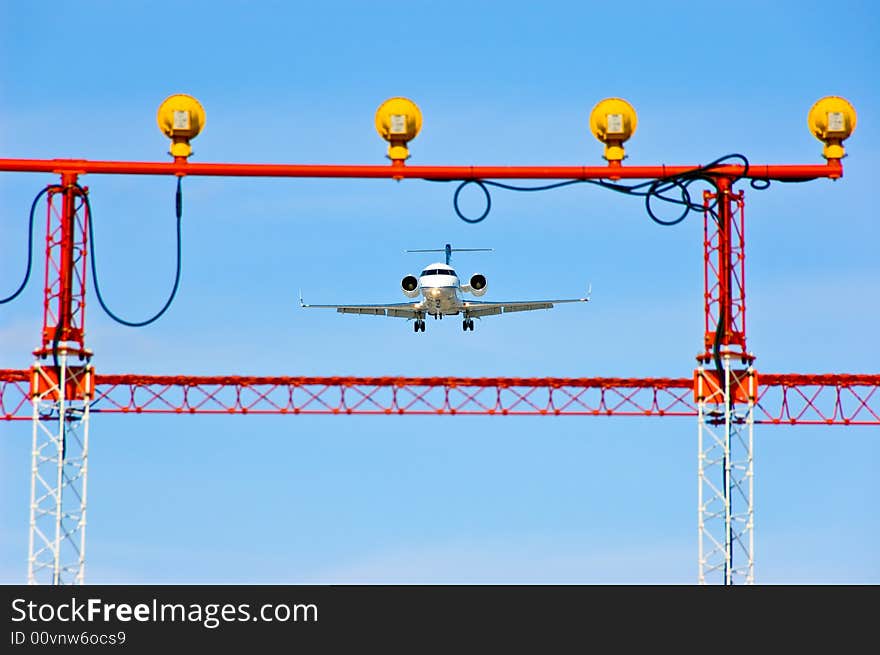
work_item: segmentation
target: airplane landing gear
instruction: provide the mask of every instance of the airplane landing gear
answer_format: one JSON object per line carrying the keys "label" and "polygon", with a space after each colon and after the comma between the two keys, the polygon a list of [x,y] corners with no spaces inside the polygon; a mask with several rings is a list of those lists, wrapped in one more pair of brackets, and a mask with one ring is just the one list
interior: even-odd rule
{"label": "airplane landing gear", "polygon": [[474,322],[472,318],[464,318],[462,325],[463,332],[468,330],[473,331],[474,329]]}
{"label": "airplane landing gear", "polygon": [[426,326],[424,319],[416,319],[413,324],[414,332],[425,332]]}

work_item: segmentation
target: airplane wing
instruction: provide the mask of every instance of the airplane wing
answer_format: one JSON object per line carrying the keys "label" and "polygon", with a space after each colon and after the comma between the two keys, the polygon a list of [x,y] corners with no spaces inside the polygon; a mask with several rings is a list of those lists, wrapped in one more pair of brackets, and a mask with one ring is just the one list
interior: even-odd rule
{"label": "airplane wing", "polygon": [[399,303],[376,305],[322,305],[306,304],[300,299],[301,306],[305,308],[317,308],[336,309],[337,312],[345,314],[353,314],[372,315],[411,319],[419,318],[425,311],[421,304],[416,302],[406,303]]}
{"label": "airplane wing", "polygon": [[477,317],[524,311],[530,311],[542,309],[550,309],[556,304],[579,302],[588,302],[591,298],[585,297],[586,298],[543,300],[500,302],[465,301],[463,305],[467,314],[473,317]]}

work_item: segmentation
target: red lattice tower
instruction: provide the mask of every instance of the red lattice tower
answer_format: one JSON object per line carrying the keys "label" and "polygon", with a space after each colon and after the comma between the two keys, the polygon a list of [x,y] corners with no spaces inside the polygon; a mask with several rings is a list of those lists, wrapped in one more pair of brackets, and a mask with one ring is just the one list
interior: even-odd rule
{"label": "red lattice tower", "polygon": [[731,354],[750,359],[746,349],[745,255],[744,193],[732,191],[730,178],[718,178],[717,191],[704,191],[704,310],[705,324],[703,361],[708,364],[713,357],[715,345],[722,346]]}
{"label": "red lattice tower", "polygon": [[85,354],[84,343],[84,333],[86,292],[88,222],[90,218],[74,173],[64,173],[61,178],[61,185],[49,187],[47,198],[46,247],[43,326],[41,348],[34,354],[43,355],[51,354],[54,345],[66,344],[79,353]]}

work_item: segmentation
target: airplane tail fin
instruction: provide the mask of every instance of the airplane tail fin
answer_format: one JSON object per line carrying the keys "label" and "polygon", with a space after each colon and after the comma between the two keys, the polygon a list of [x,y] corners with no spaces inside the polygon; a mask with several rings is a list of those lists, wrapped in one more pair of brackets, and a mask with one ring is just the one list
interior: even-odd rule
{"label": "airplane tail fin", "polygon": [[494,250],[490,248],[453,248],[450,244],[446,244],[443,249],[410,249],[403,251],[407,253],[417,253],[440,252],[445,253],[445,260],[447,265],[449,265],[451,261],[451,256],[453,252],[490,252]]}

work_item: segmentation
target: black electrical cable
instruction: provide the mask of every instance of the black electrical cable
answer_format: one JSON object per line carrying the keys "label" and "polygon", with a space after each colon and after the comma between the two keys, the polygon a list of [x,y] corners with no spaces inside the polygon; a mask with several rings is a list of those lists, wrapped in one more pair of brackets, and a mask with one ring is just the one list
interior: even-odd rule
{"label": "black electrical cable", "polygon": [[487,184],[504,189],[526,192],[550,190],[566,186],[588,182],[595,182],[592,180],[567,180],[561,182],[538,186],[530,187],[524,187],[492,181],[483,181]]}
{"label": "black electrical cable", "polygon": [[29,280],[32,268],[32,257],[34,224],[34,220],[36,208],[41,198],[50,190],[56,187],[49,185],[40,191],[35,197],[32,203],[29,215],[27,257],[26,269],[24,277],[18,289],[10,295],[0,300],[0,304],[8,303],[18,297],[25,288]]}
{"label": "black electrical cable", "polygon": [[[748,159],[743,154],[733,153],[701,166],[677,175],[653,179],[636,184],[630,185],[604,180],[585,180],[575,179],[539,186],[518,186],[490,180],[465,180],[460,182],[453,197],[453,208],[458,217],[468,223],[479,223],[487,217],[491,209],[491,197],[488,186],[515,191],[528,192],[549,190],[571,185],[587,183],[629,195],[644,197],[646,212],[653,221],[664,226],[671,226],[682,222],[690,212],[706,210],[704,205],[693,202],[688,187],[695,182],[713,183],[711,171],[732,159],[739,160],[743,167],[742,173],[734,178],[734,182],[748,175],[749,167]],[[462,212],[459,203],[460,192],[469,184],[477,184],[486,196],[486,208],[478,217],[469,217]],[[663,219],[656,214],[651,203],[656,200],[683,206],[682,213],[671,220]],[[752,187],[759,190],[769,187],[769,180],[765,180],[767,186],[761,186],[759,180],[752,180]],[[677,190],[678,197],[665,195],[672,190]],[[427,180],[429,181],[449,181],[449,180]]]}
{"label": "black electrical cable", "polygon": [[[488,215],[491,209],[491,195],[489,191],[486,187],[486,182],[479,180],[465,180],[457,188],[453,197],[453,206],[460,219],[468,223],[478,223],[485,219]],[[482,214],[476,218],[468,218],[459,210],[459,196],[462,190],[469,184],[475,184],[483,191],[486,201],[486,207]]]}
{"label": "black electrical cable", "polygon": [[[695,182],[714,183],[710,172],[719,166],[724,165],[731,159],[738,159],[742,163],[743,169],[742,173],[734,178],[734,182],[748,175],[749,161],[744,155],[733,153],[719,158],[705,165],[677,175],[652,180],[634,185],[625,185],[617,183],[610,183],[603,180],[597,182],[600,186],[629,195],[644,196],[646,212],[653,221],[664,226],[671,226],[682,222],[691,211],[703,211],[706,207],[692,201],[688,187]],[[651,204],[654,199],[682,206],[682,213],[672,220],[664,220],[655,213]],[[677,188],[679,197],[672,197],[663,194]],[[714,215],[711,205],[708,210]]]}
{"label": "black electrical cable", "polygon": [[88,223],[89,238],[92,245],[91,254],[91,269],[97,298],[102,308],[112,319],[121,324],[131,327],[143,327],[156,321],[165,313],[172,303],[176,295],[179,286],[182,265],[181,244],[181,222],[183,210],[181,183],[182,178],[178,177],[175,200],[176,218],[176,251],[177,259],[174,285],[168,298],[163,307],[152,317],[143,321],[136,322],[123,319],[110,310],[104,300],[100,290],[96,264],[96,251],[93,226],[93,216],[88,195],[82,187],[75,185],[86,206],[89,218]]}
{"label": "black electrical cable", "polygon": [[719,387],[726,393],[726,380],[720,354],[720,350],[721,340],[723,335],[724,321],[725,316],[723,306],[719,311],[719,317],[715,332],[713,347],[713,357],[719,378]]}
{"label": "black electrical cable", "polygon": [[53,362],[56,369],[60,368],[58,357],[58,348],[61,338],[62,325],[60,319],[56,325],[55,330],[53,336],[52,348]]}
{"label": "black electrical cable", "polygon": [[[750,185],[753,189],[760,190],[765,190],[771,186],[771,178],[755,178],[750,181]],[[772,182],[786,183],[791,184],[810,182],[815,180],[815,178],[809,177],[803,178],[796,178],[780,179],[776,178],[772,179]]]}

